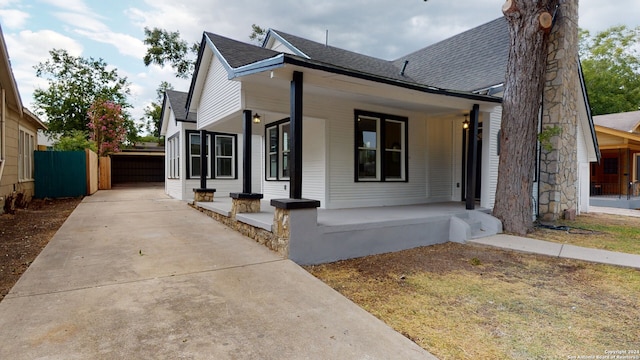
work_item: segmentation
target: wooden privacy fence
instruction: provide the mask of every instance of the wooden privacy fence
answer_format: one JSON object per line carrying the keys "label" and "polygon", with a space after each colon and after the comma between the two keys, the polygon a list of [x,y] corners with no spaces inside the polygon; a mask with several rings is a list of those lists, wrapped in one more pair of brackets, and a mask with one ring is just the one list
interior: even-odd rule
{"label": "wooden privacy fence", "polygon": [[110,159],[98,158],[97,154],[89,150],[83,151],[34,151],[35,187],[35,198],[44,198],[76,197],[93,194],[99,189],[111,189],[110,172]]}

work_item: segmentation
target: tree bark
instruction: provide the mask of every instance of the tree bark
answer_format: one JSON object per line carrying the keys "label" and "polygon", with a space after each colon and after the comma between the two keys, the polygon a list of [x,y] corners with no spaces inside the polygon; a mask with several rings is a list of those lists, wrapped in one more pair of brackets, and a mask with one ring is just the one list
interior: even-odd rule
{"label": "tree bark", "polygon": [[504,230],[509,233],[525,234],[533,228],[533,185],[535,166],[539,114],[544,83],[549,40],[549,32],[541,28],[539,15],[554,9],[560,0],[512,0],[504,14],[507,20],[511,40],[505,82],[501,131],[501,150],[496,197],[493,214],[502,221]]}

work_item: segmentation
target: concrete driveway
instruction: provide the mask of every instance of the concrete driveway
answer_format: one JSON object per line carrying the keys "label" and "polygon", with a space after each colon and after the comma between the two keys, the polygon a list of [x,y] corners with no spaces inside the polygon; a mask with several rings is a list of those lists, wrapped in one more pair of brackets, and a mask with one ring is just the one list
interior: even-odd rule
{"label": "concrete driveway", "polygon": [[185,202],[169,199],[157,185],[151,188],[125,187],[100,192],[84,199],[12,290],[0,304],[0,359],[435,359],[434,357],[291,262],[187,206]]}

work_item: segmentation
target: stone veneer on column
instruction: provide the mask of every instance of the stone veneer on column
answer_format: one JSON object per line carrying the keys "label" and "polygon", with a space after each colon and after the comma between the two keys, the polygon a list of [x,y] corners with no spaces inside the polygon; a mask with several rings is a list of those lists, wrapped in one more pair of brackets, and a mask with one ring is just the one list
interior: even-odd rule
{"label": "stone veneer on column", "polygon": [[578,178],[577,159],[577,149],[578,101],[581,100],[578,61],[578,0],[561,0],[555,24],[551,34],[547,63],[546,80],[544,91],[542,119],[542,129],[553,127],[559,127],[561,131],[560,135],[551,137],[552,151],[542,149],[540,160],[539,189],[539,214],[543,220],[556,220],[562,217],[565,210],[571,209],[576,210],[578,202],[577,185]]}

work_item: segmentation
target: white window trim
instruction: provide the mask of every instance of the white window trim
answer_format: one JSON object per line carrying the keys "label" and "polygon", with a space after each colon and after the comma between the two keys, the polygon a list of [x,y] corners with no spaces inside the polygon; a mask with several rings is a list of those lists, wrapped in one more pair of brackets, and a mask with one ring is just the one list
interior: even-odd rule
{"label": "white window trim", "polygon": [[[283,121],[276,124],[271,124],[267,126],[265,132],[267,149],[266,150],[266,180],[275,181],[286,181],[290,180],[290,176],[284,176],[284,167],[283,167],[285,155],[286,153],[288,155],[289,167],[290,172],[290,161],[291,147],[285,150],[284,127],[289,124],[288,140],[290,141],[291,137],[291,132],[290,121]],[[271,138],[269,132],[273,129],[275,129],[277,136],[277,152],[271,152],[270,142]],[[277,163],[276,175],[271,174],[271,165],[270,161],[272,155],[276,155]]]}
{"label": "white window trim", "polygon": [[[34,132],[21,126],[19,127],[18,150],[18,178],[19,182],[29,182],[34,180],[34,160],[35,142],[36,136]],[[25,139],[27,140],[25,145]]]}
{"label": "white window trim", "polygon": [[179,179],[180,175],[179,152],[179,135],[175,135],[168,139],[167,150],[168,151],[167,158],[168,163],[167,168],[167,175],[169,179]]}
{"label": "white window trim", "polygon": [[[236,175],[235,163],[234,159],[236,158],[236,137],[232,135],[214,134],[214,139],[216,151],[214,160],[213,164],[215,168],[216,179],[235,179]],[[220,155],[217,154],[217,142],[218,138],[230,138],[232,142],[232,156]],[[218,168],[218,164],[217,160],[222,158],[231,159],[231,175],[219,175]]]}

